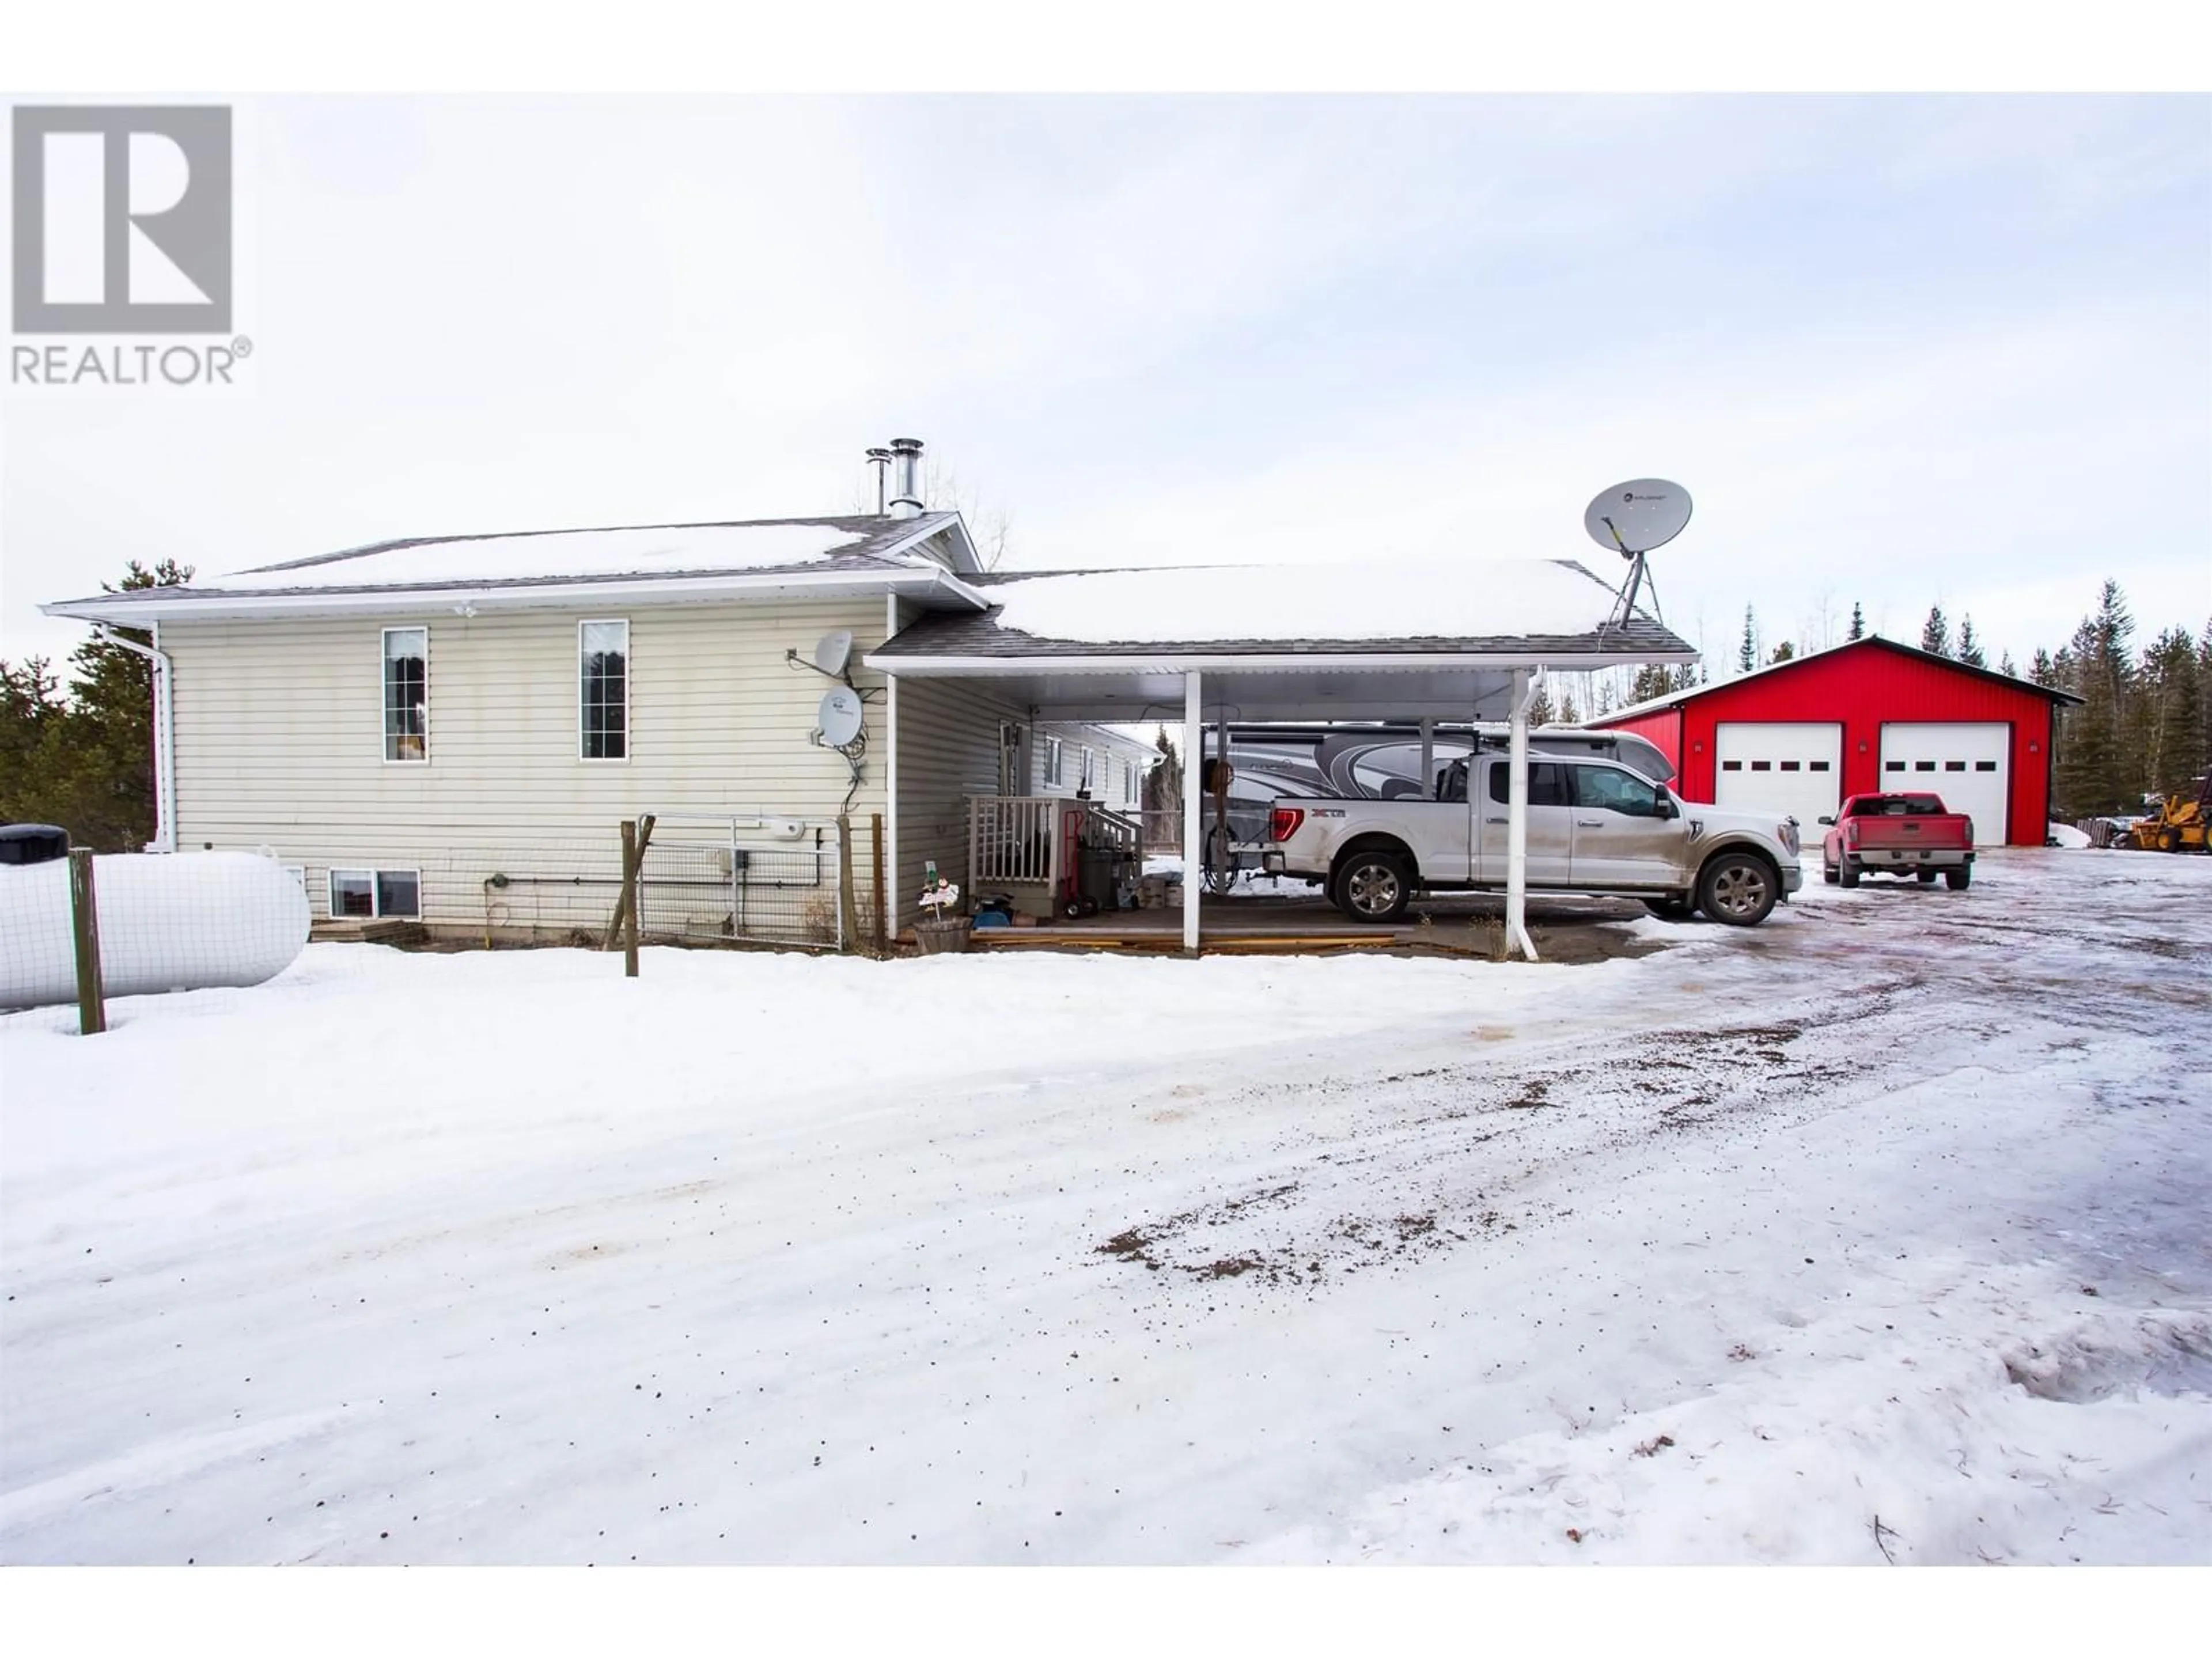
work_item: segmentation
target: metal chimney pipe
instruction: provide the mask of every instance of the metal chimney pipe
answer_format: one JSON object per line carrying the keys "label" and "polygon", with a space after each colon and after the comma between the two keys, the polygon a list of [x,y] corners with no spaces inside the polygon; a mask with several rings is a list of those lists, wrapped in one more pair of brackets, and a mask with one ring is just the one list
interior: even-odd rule
{"label": "metal chimney pipe", "polygon": [[924,445],[919,439],[898,438],[891,441],[894,471],[893,492],[888,507],[892,518],[908,519],[921,515],[923,508],[918,482],[918,464]]}
{"label": "metal chimney pipe", "polygon": [[887,506],[887,471],[892,458],[890,450],[876,446],[866,451],[866,462],[874,469],[877,494],[876,515],[882,516],[885,514]]}

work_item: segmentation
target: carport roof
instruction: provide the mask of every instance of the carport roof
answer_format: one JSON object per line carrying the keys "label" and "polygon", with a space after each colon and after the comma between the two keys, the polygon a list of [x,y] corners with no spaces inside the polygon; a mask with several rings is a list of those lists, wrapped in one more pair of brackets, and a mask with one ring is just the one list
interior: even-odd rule
{"label": "carport roof", "polygon": [[1477,561],[1453,567],[1332,566],[1215,567],[1000,573],[966,579],[993,606],[985,613],[938,612],[919,617],[869,655],[869,665],[894,672],[968,663],[984,669],[1021,661],[1064,670],[1083,662],[1232,666],[1236,659],[1309,656],[1346,660],[1406,659],[1505,667],[1695,659],[1695,649],[1640,611],[1621,623],[1608,623],[1617,595],[1598,578],[1569,560]]}
{"label": "carport roof", "polygon": [[992,606],[987,613],[942,611],[918,617],[864,659],[869,667],[899,678],[988,680],[994,694],[1051,718],[1123,722],[1152,718],[1184,706],[1186,673],[1203,674],[1205,705],[1222,717],[1249,720],[1504,717],[1516,671],[1695,660],[1697,652],[1655,618],[1639,612],[1616,624],[1617,593],[1581,566],[1562,560],[1510,560],[1418,567],[1376,562],[1354,566],[1198,567],[1011,573],[967,578],[967,586]]}

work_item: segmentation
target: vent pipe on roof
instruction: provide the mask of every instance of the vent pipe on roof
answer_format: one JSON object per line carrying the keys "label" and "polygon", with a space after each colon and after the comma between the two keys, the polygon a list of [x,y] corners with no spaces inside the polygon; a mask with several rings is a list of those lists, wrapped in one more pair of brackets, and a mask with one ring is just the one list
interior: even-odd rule
{"label": "vent pipe on roof", "polygon": [[893,439],[890,447],[893,462],[893,489],[888,507],[891,517],[908,520],[921,515],[923,509],[919,490],[918,467],[924,444],[919,440],[908,438]]}
{"label": "vent pipe on roof", "polygon": [[876,516],[883,516],[887,511],[887,472],[892,456],[890,449],[877,447],[866,450],[866,463],[874,469],[877,496]]}

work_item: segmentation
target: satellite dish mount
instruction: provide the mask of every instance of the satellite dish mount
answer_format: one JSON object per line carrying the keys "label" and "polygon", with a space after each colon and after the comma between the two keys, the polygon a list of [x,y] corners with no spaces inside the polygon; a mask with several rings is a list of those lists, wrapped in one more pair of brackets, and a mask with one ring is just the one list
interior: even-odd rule
{"label": "satellite dish mount", "polygon": [[1637,600],[1647,585],[1650,589],[1652,617],[1658,618],[1658,598],[1647,568],[1647,555],[1680,534],[1690,519],[1693,505],[1686,488],[1667,480],[1647,478],[1624,482],[1599,493],[1585,511],[1585,531],[1601,545],[1617,552],[1631,567],[1606,626],[1626,626],[1636,613]]}
{"label": "satellite dish mount", "polygon": [[817,641],[810,655],[804,657],[795,649],[787,649],[787,663],[795,665],[807,667],[823,676],[838,681],[848,689],[852,687],[849,668],[854,637],[850,630],[841,629],[826,634]]}

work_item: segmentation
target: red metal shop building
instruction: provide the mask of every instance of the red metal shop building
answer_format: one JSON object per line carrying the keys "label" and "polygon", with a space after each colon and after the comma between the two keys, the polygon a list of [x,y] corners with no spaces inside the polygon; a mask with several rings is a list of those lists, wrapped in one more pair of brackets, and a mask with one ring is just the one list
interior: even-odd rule
{"label": "red metal shop building", "polygon": [[2047,833],[2051,747],[2057,708],[2080,701],[2067,694],[1887,640],[1869,637],[1624,709],[1590,723],[1636,732],[1655,743],[1680,769],[1674,786],[1683,798],[1741,810],[1789,811],[1814,840],[1816,821],[1850,794],[1909,789],[1932,791],[1974,819],[1977,843],[2042,846]]}

